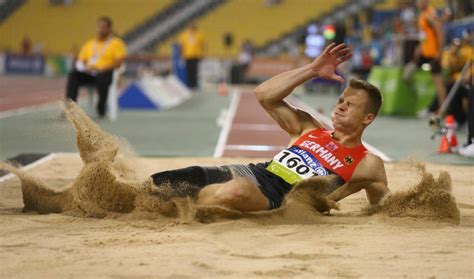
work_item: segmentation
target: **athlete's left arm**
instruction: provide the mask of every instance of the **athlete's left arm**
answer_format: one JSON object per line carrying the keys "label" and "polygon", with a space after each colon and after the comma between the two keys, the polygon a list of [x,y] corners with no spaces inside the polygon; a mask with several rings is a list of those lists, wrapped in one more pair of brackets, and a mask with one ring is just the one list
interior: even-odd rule
{"label": "athlete's left arm", "polygon": [[383,161],[377,156],[369,153],[358,165],[350,181],[330,194],[327,198],[334,201],[338,201],[363,189],[366,190],[367,197],[371,205],[377,205],[380,201],[389,191],[387,184],[387,180]]}

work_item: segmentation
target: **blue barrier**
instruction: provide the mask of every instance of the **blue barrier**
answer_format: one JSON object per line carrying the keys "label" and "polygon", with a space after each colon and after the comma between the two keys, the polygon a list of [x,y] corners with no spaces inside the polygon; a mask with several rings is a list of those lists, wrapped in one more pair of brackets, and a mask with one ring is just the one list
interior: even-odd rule
{"label": "blue barrier", "polygon": [[42,56],[30,56],[9,54],[5,58],[5,74],[26,74],[39,75],[43,75],[45,71],[45,58]]}
{"label": "blue barrier", "polygon": [[179,44],[173,44],[172,49],[172,59],[173,71],[174,75],[178,77],[184,84],[188,84],[187,79],[186,70],[186,66],[184,61],[181,56],[181,50]]}

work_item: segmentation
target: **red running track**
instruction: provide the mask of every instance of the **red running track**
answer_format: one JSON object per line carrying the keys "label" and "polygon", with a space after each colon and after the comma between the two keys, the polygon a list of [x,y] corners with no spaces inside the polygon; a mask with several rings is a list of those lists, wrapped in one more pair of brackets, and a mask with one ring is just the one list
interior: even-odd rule
{"label": "red running track", "polygon": [[[221,156],[228,157],[273,157],[276,153],[287,145],[290,139],[289,135],[280,128],[261,107],[253,94],[248,90],[241,94],[229,131]],[[34,107],[64,100],[66,78],[54,78],[15,76],[0,76],[0,112],[10,111],[22,108]],[[80,95],[85,96],[82,92]]]}
{"label": "red running track", "polygon": [[[224,142],[220,138],[214,156],[218,157],[222,156],[227,157],[260,157],[271,158],[281,150],[287,147],[291,137],[277,125],[259,104],[253,94],[247,92],[241,94],[235,110],[234,116],[228,128],[228,136]],[[366,148],[371,152],[382,158],[386,163],[393,160],[382,152],[365,142],[363,142]],[[319,120],[327,127],[331,127],[331,120],[323,115],[319,115]],[[318,113],[313,111],[314,116],[318,118]],[[305,108],[304,104],[297,105]],[[306,108],[310,112],[310,108]],[[226,127],[222,130],[225,131]]]}
{"label": "red running track", "polygon": [[64,100],[65,90],[65,85],[66,81],[65,78],[52,78],[36,77],[14,76],[10,76],[0,75],[0,112],[43,105],[54,102]]}
{"label": "red running track", "polygon": [[232,121],[227,139],[223,148],[222,157],[272,157],[282,149],[286,147],[291,137],[278,126],[275,122],[260,105],[253,94],[249,92],[244,92],[241,95]]}

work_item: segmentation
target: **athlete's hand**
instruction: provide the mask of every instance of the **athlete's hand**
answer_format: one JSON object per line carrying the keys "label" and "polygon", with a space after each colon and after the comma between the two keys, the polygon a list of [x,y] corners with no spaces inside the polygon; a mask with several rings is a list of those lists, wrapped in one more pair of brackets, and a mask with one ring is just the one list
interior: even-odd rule
{"label": "athlete's hand", "polygon": [[327,46],[321,54],[311,63],[312,69],[318,77],[337,81],[343,84],[344,80],[341,76],[335,74],[336,67],[342,63],[348,60],[352,55],[351,50],[343,44],[336,45],[335,43],[331,43],[331,44]]}

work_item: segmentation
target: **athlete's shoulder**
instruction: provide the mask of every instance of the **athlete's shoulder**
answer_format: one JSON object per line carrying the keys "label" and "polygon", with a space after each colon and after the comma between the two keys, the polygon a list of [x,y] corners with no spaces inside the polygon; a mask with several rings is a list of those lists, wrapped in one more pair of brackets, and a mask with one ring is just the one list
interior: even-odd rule
{"label": "athlete's shoulder", "polygon": [[358,179],[374,181],[385,181],[386,179],[385,169],[383,160],[378,156],[370,152],[367,152],[366,156],[363,158],[355,170],[354,177],[357,177]]}
{"label": "athlete's shoulder", "polygon": [[376,166],[383,166],[383,160],[378,156],[370,152],[368,150],[364,159],[366,164],[373,167]]}
{"label": "athlete's shoulder", "polygon": [[301,131],[299,135],[300,136],[301,136],[311,131],[315,130],[324,129],[323,125],[318,119],[308,112],[300,108],[296,108],[296,112],[298,116],[301,126]]}
{"label": "athlete's shoulder", "polygon": [[320,137],[329,136],[331,132],[323,127],[319,127],[318,124],[319,123],[313,124],[314,123],[310,123],[306,125],[305,125],[304,129],[301,132],[297,137],[300,138],[306,136],[311,137],[309,138]]}

